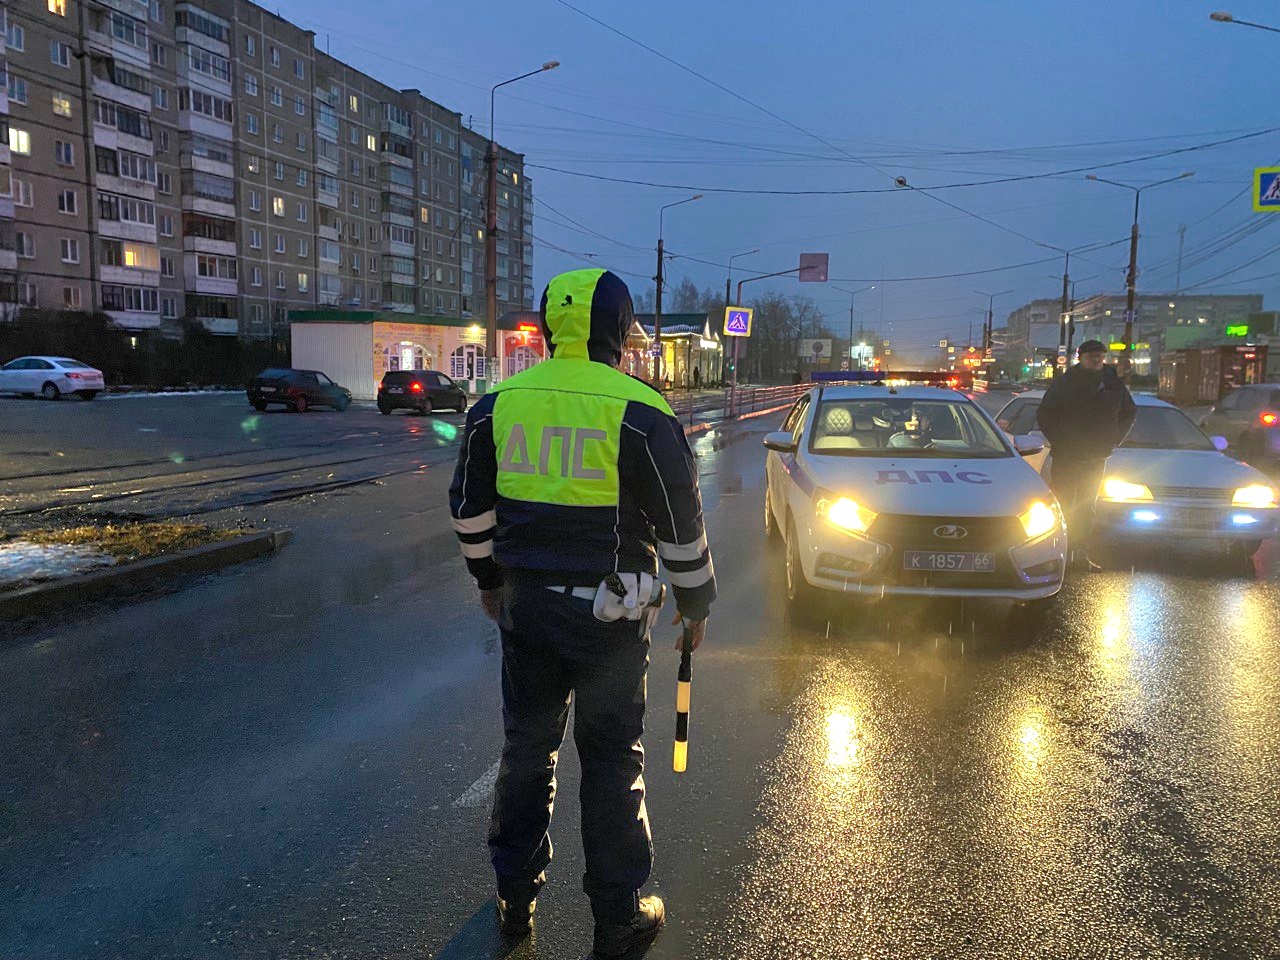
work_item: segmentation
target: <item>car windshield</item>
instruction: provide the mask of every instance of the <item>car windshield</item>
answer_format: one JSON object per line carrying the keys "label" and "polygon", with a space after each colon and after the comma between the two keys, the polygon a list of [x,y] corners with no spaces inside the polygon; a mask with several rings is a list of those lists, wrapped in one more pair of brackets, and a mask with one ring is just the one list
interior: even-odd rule
{"label": "car windshield", "polygon": [[1209,450],[1215,449],[1204,433],[1181,411],[1165,407],[1139,406],[1134,425],[1120,447],[1134,449]]}
{"label": "car windshield", "polygon": [[92,369],[89,365],[75,360],[64,359],[60,359],[55,361],[58,366],[65,369]]}
{"label": "car windshield", "polygon": [[877,397],[864,399],[823,400],[815,412],[809,447],[811,453],[845,456],[940,458],[1002,458],[1014,455],[998,433],[970,403],[950,399],[924,400],[896,397]]}

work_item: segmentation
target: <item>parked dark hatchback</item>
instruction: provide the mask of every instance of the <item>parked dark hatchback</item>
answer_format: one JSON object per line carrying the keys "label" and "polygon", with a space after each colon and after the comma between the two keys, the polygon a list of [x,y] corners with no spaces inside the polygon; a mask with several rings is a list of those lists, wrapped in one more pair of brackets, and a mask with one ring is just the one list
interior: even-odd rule
{"label": "parked dark hatchback", "polygon": [[269,404],[281,404],[299,413],[304,412],[311,406],[328,406],[340,412],[346,410],[350,404],[352,396],[350,391],[336,384],[321,372],[281,368],[270,368],[263,371],[248,383],[246,390],[247,397],[254,409],[261,411],[266,409]]}
{"label": "parked dark hatchback", "polygon": [[465,411],[467,404],[467,395],[463,389],[443,373],[427,370],[388,371],[383,377],[377,395],[378,409],[386,416],[396,409],[408,409],[426,413],[441,409]]}

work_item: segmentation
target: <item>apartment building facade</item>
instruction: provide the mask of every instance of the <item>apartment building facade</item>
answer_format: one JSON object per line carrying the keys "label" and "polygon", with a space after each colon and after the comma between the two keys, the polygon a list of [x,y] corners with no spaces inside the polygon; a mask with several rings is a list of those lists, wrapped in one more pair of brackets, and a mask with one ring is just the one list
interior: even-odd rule
{"label": "apartment building facade", "polygon": [[[397,90],[315,48],[313,34],[246,0],[32,0],[5,10],[4,77],[0,114],[8,124],[0,151],[0,304],[103,311],[138,334],[169,332],[182,317],[197,320],[213,333],[249,337],[284,336],[290,311],[329,306],[457,318],[484,316],[483,223],[484,143],[460,124],[461,116],[414,90]],[[499,311],[529,309],[532,301],[531,196],[520,155],[502,149]],[[463,164],[478,144],[479,167],[469,172]]]}

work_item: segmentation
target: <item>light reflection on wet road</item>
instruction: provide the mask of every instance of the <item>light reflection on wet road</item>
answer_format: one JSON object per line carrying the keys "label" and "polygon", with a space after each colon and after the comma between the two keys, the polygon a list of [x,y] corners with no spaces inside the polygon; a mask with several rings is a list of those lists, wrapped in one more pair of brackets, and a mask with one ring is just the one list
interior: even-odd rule
{"label": "light reflection on wet road", "polygon": [[[668,898],[671,920],[649,958],[1276,957],[1280,949],[1280,594],[1271,566],[1261,582],[1184,555],[1071,581],[1052,624],[1029,624],[1001,607],[924,601],[846,609],[816,631],[790,624],[783,611],[781,558],[764,547],[759,422],[742,435],[713,433],[698,440],[721,593],[707,643],[695,658],[690,768],[679,780],[668,769],[676,656],[665,642],[653,645],[647,775],[657,854],[653,887]],[[0,720],[21,770],[0,795],[24,829],[0,844],[0,876],[14,911],[0,926],[0,956],[411,957],[473,958],[506,955],[491,933],[484,805],[459,804],[491,766],[499,741],[496,645],[476,614],[460,607],[469,593],[435,504],[446,478],[436,469],[411,488],[408,477],[330,507],[260,579],[240,575],[0,649]],[[563,753],[551,880],[541,899],[537,936],[509,956],[549,960],[583,954],[591,927],[580,889],[576,758]],[[318,532],[360,522],[352,569],[299,576],[332,549]],[[130,729],[136,736],[100,755],[89,729]],[[129,891],[111,889],[118,864],[128,864]],[[264,610],[273,618],[261,641],[251,639]],[[417,516],[406,526],[405,493],[412,490]],[[107,684],[113,717],[97,717]],[[94,940],[125,945],[104,955]]]}

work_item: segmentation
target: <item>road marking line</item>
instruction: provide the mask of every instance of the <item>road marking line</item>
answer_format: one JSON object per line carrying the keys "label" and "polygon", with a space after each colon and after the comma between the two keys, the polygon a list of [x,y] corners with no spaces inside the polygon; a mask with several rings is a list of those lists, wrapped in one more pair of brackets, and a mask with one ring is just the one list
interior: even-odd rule
{"label": "road marking line", "polygon": [[477,807],[486,805],[495,785],[501,761],[495,763],[483,774],[456,800],[454,805],[460,807]]}

